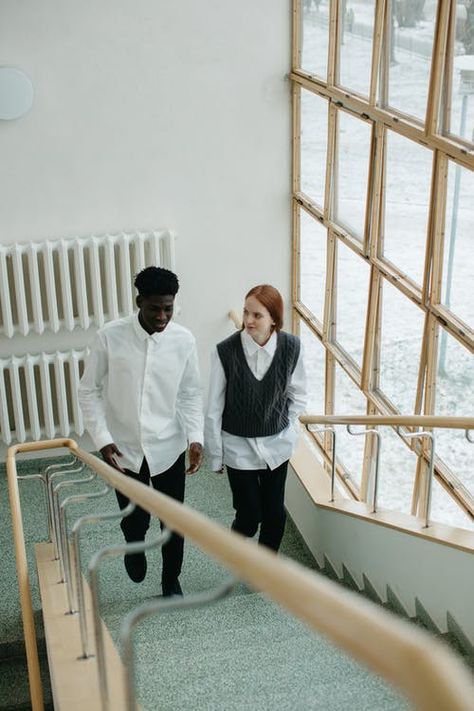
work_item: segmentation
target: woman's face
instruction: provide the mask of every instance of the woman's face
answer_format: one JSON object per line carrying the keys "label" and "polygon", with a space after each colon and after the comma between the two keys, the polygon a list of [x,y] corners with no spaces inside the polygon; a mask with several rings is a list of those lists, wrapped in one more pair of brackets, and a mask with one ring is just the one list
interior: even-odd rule
{"label": "woman's face", "polygon": [[267,308],[262,304],[253,296],[249,296],[245,301],[243,315],[243,321],[245,329],[250,336],[260,345],[264,345],[269,339],[272,332],[272,328],[275,324]]}

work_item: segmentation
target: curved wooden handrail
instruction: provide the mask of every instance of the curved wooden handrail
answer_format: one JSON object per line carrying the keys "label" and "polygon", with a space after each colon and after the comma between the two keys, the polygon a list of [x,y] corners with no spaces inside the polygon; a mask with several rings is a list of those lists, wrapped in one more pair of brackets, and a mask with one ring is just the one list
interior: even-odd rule
{"label": "curved wooden handrail", "polygon": [[44,705],[33,613],[25,544],[16,470],[15,455],[20,452],[26,452],[61,448],[65,447],[73,451],[78,446],[72,439],[55,439],[14,445],[8,448],[6,464],[14,543],[19,590],[20,603],[22,615],[30,690],[30,694],[33,711],[43,711]]}
{"label": "curved wooden handrail", "polygon": [[299,417],[300,421],[305,425],[319,424],[322,425],[352,424],[369,425],[384,425],[414,427],[431,428],[448,428],[469,430],[474,428],[474,417],[466,417],[437,416],[417,415],[312,415],[306,414]]}
{"label": "curved wooden handrail", "polygon": [[242,321],[241,316],[236,310],[232,309],[228,314],[229,318],[231,319],[234,324],[234,325],[237,330],[241,330],[242,328]]}
{"label": "curved wooden handrail", "polygon": [[[292,561],[278,556],[264,547],[235,533],[201,514],[120,473],[93,455],[80,449],[70,440],[62,440],[57,446],[68,446],[78,458],[110,484],[151,514],[158,517],[169,527],[191,541],[202,550],[222,563],[237,576],[262,591],[312,628],[325,635],[337,645],[402,690],[418,708],[428,711],[474,711],[474,683],[469,673],[451,651],[427,634],[394,617],[367,601]],[[31,451],[35,446],[31,443],[10,448],[7,463],[9,480],[17,478],[13,451]],[[14,536],[21,535],[15,525]],[[47,447],[46,443],[40,443],[41,450]],[[35,711],[42,707],[33,705]]]}

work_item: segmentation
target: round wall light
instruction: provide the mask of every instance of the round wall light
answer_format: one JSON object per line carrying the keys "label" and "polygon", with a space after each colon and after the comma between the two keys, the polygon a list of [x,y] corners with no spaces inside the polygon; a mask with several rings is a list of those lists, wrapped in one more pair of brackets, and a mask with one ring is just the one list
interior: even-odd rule
{"label": "round wall light", "polygon": [[32,107],[34,91],[31,81],[25,73],[18,69],[10,67],[0,67],[0,119],[7,120],[17,119],[25,114]]}

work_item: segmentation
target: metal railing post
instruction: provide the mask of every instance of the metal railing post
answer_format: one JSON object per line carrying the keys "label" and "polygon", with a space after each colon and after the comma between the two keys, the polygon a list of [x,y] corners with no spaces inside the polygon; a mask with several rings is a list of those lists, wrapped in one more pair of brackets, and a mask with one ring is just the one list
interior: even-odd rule
{"label": "metal railing post", "polygon": [[71,530],[73,565],[76,584],[76,594],[80,628],[82,652],[81,659],[86,659],[90,656],[88,653],[88,635],[83,582],[81,570],[80,531],[85,524],[102,522],[119,518],[124,518],[132,513],[135,508],[135,504],[130,501],[128,505],[123,509],[117,512],[105,512],[101,514],[89,514],[81,517],[74,522]]}
{"label": "metal railing post", "polygon": [[54,554],[54,558],[56,561],[59,557],[58,548],[58,532],[56,526],[56,521],[54,509],[54,495],[53,488],[55,479],[60,476],[65,476],[69,474],[74,474],[82,472],[85,468],[85,464],[81,461],[78,466],[70,469],[62,466],[60,471],[59,467],[52,472],[48,472],[49,466],[45,472],[47,483],[48,509],[51,520],[51,540],[53,544]]}
{"label": "metal railing post", "polygon": [[108,494],[112,489],[108,484],[103,489],[98,492],[93,492],[86,494],[71,495],[63,500],[59,506],[59,513],[61,537],[63,554],[65,578],[68,600],[70,614],[75,614],[73,596],[72,574],[67,527],[67,518],[66,507],[71,504],[75,504],[83,503],[92,499],[99,498]]}
{"label": "metal railing post", "polygon": [[348,433],[353,436],[358,436],[372,434],[376,436],[377,442],[376,457],[374,477],[373,485],[372,504],[371,513],[376,513],[377,498],[380,457],[381,443],[381,433],[375,429],[353,430],[353,426],[349,424],[346,427]]}
{"label": "metal railing post", "polygon": [[331,473],[330,502],[334,502],[335,494],[335,485],[336,463],[336,432],[334,427],[332,426],[319,427],[309,431],[309,425],[306,425],[306,430],[312,433],[315,432],[330,432],[332,436],[332,452]]}
{"label": "metal railing post", "polygon": [[400,433],[397,426],[397,430],[402,438],[411,439],[421,438],[425,437],[430,439],[431,445],[430,449],[429,470],[425,493],[426,493],[425,520],[424,528],[428,528],[430,524],[430,516],[432,492],[432,487],[434,471],[435,436],[432,432],[424,431],[412,433]]}
{"label": "metal railing post", "polygon": [[171,536],[171,531],[168,529],[163,529],[160,536],[154,541],[147,543],[143,541],[123,544],[104,548],[97,552],[90,561],[88,568],[90,575],[90,581],[95,641],[96,645],[97,665],[99,681],[99,688],[103,710],[107,711],[109,707],[108,700],[108,685],[100,611],[100,602],[98,580],[98,569],[99,565],[103,559],[127,553],[136,553],[143,552],[157,546],[161,546],[168,542]]}
{"label": "metal railing post", "polygon": [[127,614],[122,623],[120,634],[124,652],[124,664],[126,672],[126,705],[127,711],[136,711],[135,672],[133,642],[132,634],[134,629],[140,622],[149,617],[160,612],[182,609],[190,609],[207,605],[225,597],[232,591],[238,581],[234,578],[231,578],[215,589],[184,597],[160,598],[153,600],[144,603]]}
{"label": "metal railing post", "polygon": [[71,486],[89,483],[97,478],[97,473],[91,471],[90,475],[82,479],[76,479],[59,482],[56,486],[53,486],[52,497],[52,506],[54,525],[56,532],[57,559],[59,559],[60,565],[60,581],[61,583],[65,581],[64,551],[64,544],[61,527],[59,507],[59,494],[62,489]]}

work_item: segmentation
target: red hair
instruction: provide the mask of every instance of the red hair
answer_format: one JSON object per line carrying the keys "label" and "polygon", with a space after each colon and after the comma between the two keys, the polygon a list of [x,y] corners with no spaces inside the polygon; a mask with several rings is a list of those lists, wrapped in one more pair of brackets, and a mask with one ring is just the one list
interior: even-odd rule
{"label": "red hair", "polygon": [[262,284],[254,287],[246,294],[245,299],[252,296],[256,298],[268,311],[275,324],[274,329],[276,332],[280,331],[283,325],[283,319],[284,309],[282,296],[276,288],[267,284]]}

